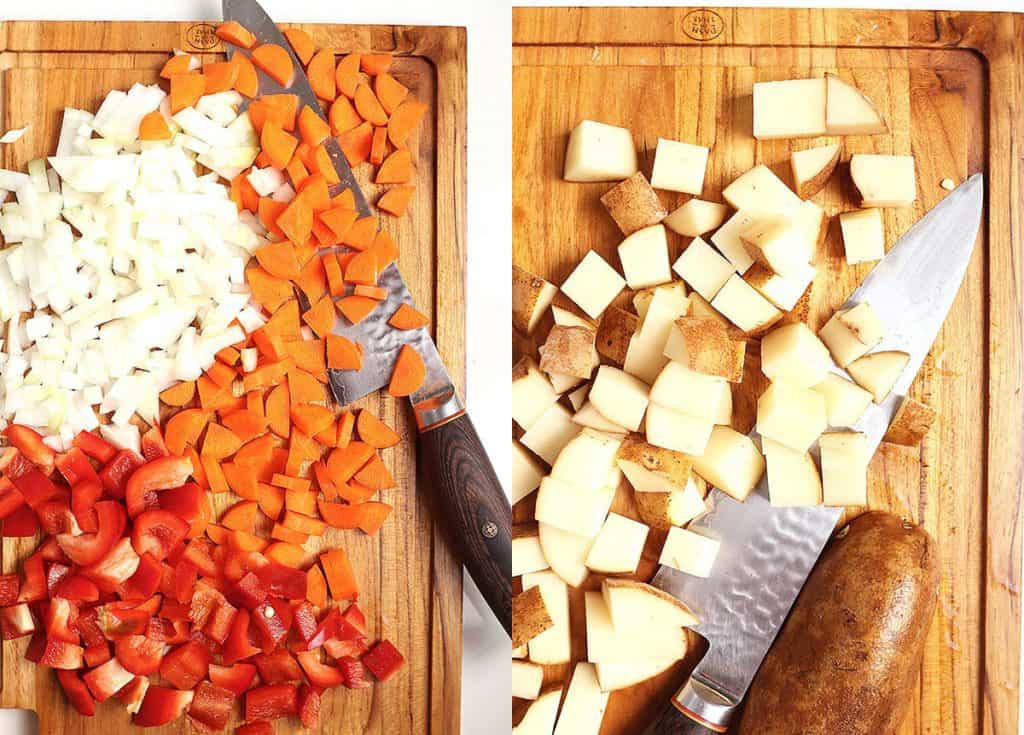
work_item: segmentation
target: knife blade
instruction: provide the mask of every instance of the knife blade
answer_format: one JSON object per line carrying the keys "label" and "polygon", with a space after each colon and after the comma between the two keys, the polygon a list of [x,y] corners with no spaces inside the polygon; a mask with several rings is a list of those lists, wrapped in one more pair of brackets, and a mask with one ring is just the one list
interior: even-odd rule
{"label": "knife blade", "polygon": [[[377,283],[388,294],[368,316],[354,326],[337,319],[333,331],[363,346],[363,362],[361,370],[328,370],[329,383],[337,404],[344,406],[387,385],[397,356],[404,344],[414,348],[423,360],[426,375],[421,387],[409,397],[421,436],[419,446],[421,457],[435,485],[451,535],[473,580],[507,632],[511,632],[511,507],[427,327],[400,331],[387,323],[402,303],[415,304],[396,264],[390,264],[380,275]],[[301,111],[303,104],[327,120],[298,58],[275,22],[255,0],[221,0],[224,20],[235,20],[255,35],[258,44],[277,44],[290,54],[295,72],[289,87],[284,87],[257,68],[260,94],[289,93],[297,95]],[[369,205],[336,139],[329,135],[324,144],[341,182],[330,191],[333,195],[344,189],[352,190],[360,216],[372,216]],[[230,54],[249,52],[225,42]],[[309,307],[303,292],[296,291],[304,310]]]}
{"label": "knife blade", "polygon": [[[743,698],[811,570],[830,537],[843,509],[820,506],[787,508],[770,505],[766,475],[745,502],[738,502],[716,488],[708,496],[709,512],[692,523],[691,528],[722,543],[710,578],[699,578],[662,565],[651,583],[688,605],[701,622],[693,629],[708,640],[708,651],[673,700],[674,709],[693,719],[689,732],[724,731],[734,711]],[[975,173],[916,223],[875,267],[841,308],[868,301],[887,331],[877,350],[901,350],[911,358],[889,396],[879,405],[872,404],[853,429],[865,433],[873,454],[929,351],[958,292],[977,238],[983,205],[983,178]],[[679,713],[672,710],[647,731],[652,734],[678,732]],[[848,377],[840,368],[834,368],[835,373]]]}

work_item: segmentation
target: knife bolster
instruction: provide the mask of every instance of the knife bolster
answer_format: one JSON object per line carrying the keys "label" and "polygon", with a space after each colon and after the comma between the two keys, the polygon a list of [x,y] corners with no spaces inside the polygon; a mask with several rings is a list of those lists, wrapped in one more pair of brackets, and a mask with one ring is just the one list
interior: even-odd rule
{"label": "knife bolster", "polygon": [[421,400],[413,405],[414,412],[419,432],[422,433],[438,427],[465,413],[465,407],[454,387],[449,386],[437,394]]}
{"label": "knife bolster", "polygon": [[713,686],[699,678],[699,674],[692,675],[673,698],[672,703],[680,712],[707,728],[717,732],[726,732],[739,702],[726,695]]}

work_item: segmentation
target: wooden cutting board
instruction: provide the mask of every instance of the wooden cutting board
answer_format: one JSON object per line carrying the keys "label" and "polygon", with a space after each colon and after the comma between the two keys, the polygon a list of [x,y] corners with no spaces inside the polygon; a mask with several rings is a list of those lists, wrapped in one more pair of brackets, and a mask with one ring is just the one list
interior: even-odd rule
{"label": "wooden cutting board", "polygon": [[[938,541],[942,556],[941,599],[928,638],[920,683],[911,693],[901,735],[928,733],[1006,735],[1017,732],[1020,652],[1021,497],[1024,408],[1022,401],[1022,211],[1024,131],[1021,126],[1024,15],[853,10],[520,8],[513,14],[513,184],[514,262],[558,284],[590,247],[616,265],[620,233],[597,199],[609,184],[572,184],[560,180],[567,135],[580,119],[589,118],[631,128],[648,172],[658,136],[712,146],[703,197],[720,202],[722,187],[755,164],[766,163],[789,183],[789,152],[819,144],[821,140],[756,141],[751,137],[753,82],[815,76],[831,71],[856,84],[880,105],[892,134],[843,139],[843,160],[857,152],[914,154],[920,195],[914,209],[884,211],[888,245],[947,193],[939,184],[946,176],[958,183],[977,170],[986,175],[987,210],[979,242],[958,298],[911,392],[938,409],[942,417],[919,449],[883,445],[870,465],[870,507],[899,513],[925,525]],[[700,652],[652,682],[612,695],[602,735],[640,733],[650,716],[681,683]],[[833,220],[812,289],[810,326],[816,330],[863,278],[871,265],[845,266],[837,221]],[[748,430],[753,422],[755,397],[764,386],[755,349],[748,351],[747,381],[735,395],[737,429]],[[854,207],[847,166],[843,165],[816,200],[832,215]],[[586,657],[581,590],[572,594],[574,657]],[[650,541],[642,573],[651,573],[661,539]],[[549,668],[546,681],[568,680],[570,666]],[[533,516],[529,499],[514,510],[518,521]],[[620,487],[616,509],[628,509],[628,493]],[[670,211],[684,198],[661,192]],[[673,236],[674,255],[686,243]],[[519,351],[532,349],[526,340],[517,340]]]}
{"label": "wooden cutting board", "polygon": [[[407,404],[376,394],[361,400],[401,433],[405,441],[383,455],[399,486],[382,497],[396,509],[379,534],[370,538],[357,531],[328,530],[323,545],[345,547],[361,585],[360,603],[368,617],[371,637],[390,637],[409,660],[406,669],[386,684],[359,691],[333,690],[324,696],[321,731],[332,735],[363,734],[448,735],[459,732],[461,645],[461,569],[434,528],[430,484],[418,473],[415,458],[416,428]],[[317,44],[339,50],[390,51],[397,55],[392,72],[416,97],[430,105],[414,149],[418,171],[416,193],[408,214],[399,220],[385,216],[382,225],[393,234],[401,250],[400,265],[417,306],[431,317],[438,348],[461,389],[465,373],[464,267],[465,263],[465,32],[464,28],[376,26],[304,25]],[[134,82],[153,83],[172,48],[184,49],[214,61],[224,53],[209,23],[11,22],[0,24],[0,129],[32,125],[23,139],[0,150],[3,167],[21,169],[28,160],[54,153],[63,106],[95,110],[109,89],[126,89]],[[102,706],[94,719],[80,717],[67,703],[52,672],[23,660],[27,639],[3,644],[0,706],[27,708],[38,712],[41,735],[129,732],[129,714],[117,703]],[[37,542],[3,539],[3,572],[11,572]],[[357,172],[371,203],[379,193],[367,181],[368,165]],[[153,732],[180,733],[188,726],[179,721]],[[299,723],[292,719],[276,725],[278,733],[293,732]],[[214,500],[219,510],[238,499],[221,496]]]}

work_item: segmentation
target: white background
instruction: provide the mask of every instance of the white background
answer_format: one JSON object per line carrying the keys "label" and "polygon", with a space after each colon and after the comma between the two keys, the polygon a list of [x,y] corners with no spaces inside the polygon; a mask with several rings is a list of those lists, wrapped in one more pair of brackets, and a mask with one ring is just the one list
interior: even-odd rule
{"label": "white background", "polygon": [[[279,21],[306,22],[460,25],[468,29],[468,214],[469,253],[468,284],[468,404],[477,427],[500,475],[508,471],[509,375],[511,352],[507,331],[510,311],[511,89],[511,4],[502,0],[380,0],[368,3],[331,0],[263,0],[264,7]],[[465,607],[462,735],[498,735],[510,719],[509,642],[472,589]],[[82,19],[215,20],[221,16],[218,0],[38,0],[34,2],[1,1],[0,19]],[[1021,0],[953,1],[916,2],[905,0],[898,7],[1022,10]],[[31,718],[0,710],[0,735],[32,734]],[[821,0],[801,2],[794,0],[791,6],[838,7],[897,7],[882,0]],[[571,3],[518,0],[517,5],[679,5],[672,2],[578,1]],[[708,5],[779,6],[784,2],[704,3]]]}

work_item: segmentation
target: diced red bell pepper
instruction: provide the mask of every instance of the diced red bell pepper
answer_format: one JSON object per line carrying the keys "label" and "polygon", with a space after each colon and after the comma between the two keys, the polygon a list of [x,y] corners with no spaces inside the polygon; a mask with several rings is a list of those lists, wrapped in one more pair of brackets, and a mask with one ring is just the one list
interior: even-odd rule
{"label": "diced red bell pepper", "polygon": [[270,595],[281,597],[292,600],[298,600],[305,599],[307,588],[307,576],[305,570],[289,567],[272,561],[267,565],[262,567],[255,572],[265,588]]}
{"label": "diced red bell pepper", "polygon": [[180,689],[193,689],[202,680],[207,677],[211,657],[208,649],[202,644],[194,640],[185,643],[173,649],[165,655],[159,669],[161,676]]}
{"label": "diced red bell pepper", "polygon": [[54,537],[48,537],[37,547],[33,555],[42,557],[45,561],[69,565],[71,564],[71,560],[66,556]]}
{"label": "diced red bell pepper", "polygon": [[19,602],[35,602],[46,598],[48,592],[45,562],[42,556],[38,554],[33,554],[25,560],[22,566],[23,578],[18,599]]}
{"label": "diced red bell pepper", "polygon": [[204,581],[200,581],[194,588],[189,607],[189,619],[195,629],[202,629],[222,602],[226,602],[224,596],[216,589]]}
{"label": "diced red bell pepper", "polygon": [[23,603],[13,605],[0,608],[0,636],[5,640],[11,640],[33,634],[36,630],[36,625],[28,604]]}
{"label": "diced red bell pepper", "polygon": [[87,481],[99,484],[99,478],[97,473],[86,454],[79,447],[73,447],[66,452],[57,456],[55,462],[57,468],[69,486],[73,487],[78,483]]}
{"label": "diced red bell pepper", "polygon": [[252,617],[253,624],[260,635],[264,652],[270,652],[285,639],[291,626],[292,616],[291,609],[285,601],[277,598],[272,598],[267,600],[253,610]]}
{"label": "diced red bell pepper", "polygon": [[125,599],[147,599],[156,594],[160,587],[163,577],[164,565],[150,553],[142,553],[140,557],[139,564],[135,572],[119,589],[119,594]]}
{"label": "diced red bell pepper", "polygon": [[189,717],[194,721],[215,731],[223,730],[226,726],[236,697],[235,692],[203,680],[196,688],[194,697],[188,710]]}
{"label": "diced red bell pepper", "polygon": [[194,695],[193,691],[182,691],[154,685],[150,685],[146,692],[139,710],[133,717],[133,724],[142,727],[153,727],[165,725],[181,717],[192,702]]}
{"label": "diced red bell pepper", "polygon": [[342,619],[355,627],[362,634],[366,634],[366,620],[364,614],[356,603],[351,603],[342,615]]}
{"label": "diced red bell pepper", "polygon": [[124,498],[128,479],[144,462],[143,458],[131,450],[123,449],[117,451],[104,465],[99,474],[101,483],[106,491],[111,497],[119,500]]}
{"label": "diced red bell pepper", "polygon": [[345,680],[344,672],[335,667],[321,663],[319,651],[307,651],[296,654],[298,661],[310,682],[315,685],[322,688],[329,688],[342,685]]}
{"label": "diced red bell pepper", "polygon": [[193,563],[183,558],[176,563],[175,570],[175,597],[178,602],[185,603],[191,600],[192,592],[198,577],[198,571]]}
{"label": "diced red bell pepper", "polygon": [[251,685],[255,677],[257,670],[255,665],[247,663],[236,663],[229,666],[211,664],[209,671],[210,681],[217,686],[230,690],[237,696],[241,696]]}
{"label": "diced red bell pepper", "polygon": [[7,575],[0,575],[0,607],[6,607],[16,603],[20,589],[20,577],[16,574],[11,574]]}
{"label": "diced red bell pepper", "polygon": [[277,684],[257,687],[249,690],[245,696],[245,719],[248,721],[265,719],[270,720],[297,714],[297,687],[293,684]]}
{"label": "diced red bell pepper", "polygon": [[136,600],[127,600],[113,601],[108,604],[108,608],[116,610],[135,610],[144,612],[150,615],[155,615],[162,609],[162,595],[156,594],[142,601]]}
{"label": "diced red bell pepper", "polygon": [[231,605],[227,600],[223,600],[217,607],[213,614],[203,628],[203,632],[208,638],[222,645],[230,633],[233,622],[238,613],[238,609]]}
{"label": "diced red bell pepper", "polygon": [[116,608],[110,605],[98,608],[97,623],[107,639],[116,640],[134,635],[144,635],[147,631],[151,614],[145,610]]}
{"label": "diced red bell pepper", "polygon": [[149,678],[144,676],[136,676],[133,680],[116,693],[119,701],[123,703],[129,713],[134,714],[138,712],[150,684]]}
{"label": "diced red bell pepper", "polygon": [[55,598],[50,600],[43,618],[43,623],[48,638],[74,644],[78,644],[81,640],[77,628],[78,609],[75,603],[62,598]]}
{"label": "diced red bell pepper", "polygon": [[98,529],[95,506],[103,496],[103,488],[97,477],[97,481],[84,480],[72,486],[71,493],[71,509],[75,516],[82,531],[89,533],[95,533]]}
{"label": "diced red bell pepper", "polygon": [[363,689],[371,686],[371,682],[367,680],[364,666],[360,660],[353,657],[344,657],[337,660],[338,667],[342,670],[345,678],[345,687],[351,689]]}
{"label": "diced red bell pepper", "polygon": [[318,626],[318,622],[312,605],[308,601],[304,601],[294,608],[293,615],[293,625],[299,637],[304,643],[308,643],[315,633]]}
{"label": "diced red bell pepper", "polygon": [[208,577],[215,577],[218,573],[217,565],[213,557],[213,544],[206,539],[197,537],[190,540],[186,547],[183,558],[195,565],[200,575]]}
{"label": "diced red bell pepper", "polygon": [[82,569],[81,573],[96,582],[101,590],[113,590],[132,576],[136,571],[140,561],[128,538],[121,538],[104,557],[94,564]]}
{"label": "diced red bell pepper", "polygon": [[141,436],[141,449],[143,456],[147,462],[162,457],[170,455],[162,435],[158,427],[154,425]]}
{"label": "diced red bell pepper", "polygon": [[97,602],[101,596],[96,584],[85,577],[78,575],[69,575],[62,578],[53,589],[52,595],[63,597],[76,602]]}
{"label": "diced red bell pepper", "polygon": [[368,649],[368,645],[364,637],[354,640],[341,640],[337,638],[331,638],[325,641],[323,645],[324,650],[335,660],[340,660],[345,657],[360,658]]}
{"label": "diced red bell pepper", "polygon": [[81,449],[84,453],[103,464],[109,462],[118,452],[117,448],[96,434],[86,431],[81,431],[73,440],[73,446]]}
{"label": "diced red bell pepper", "polygon": [[187,482],[178,487],[170,488],[159,493],[158,498],[159,507],[172,513],[186,521],[191,525],[208,515],[209,502],[205,492],[200,486],[193,482]]}
{"label": "diced red bell pepper", "polygon": [[222,647],[222,656],[224,664],[232,664],[260,653],[260,649],[254,645],[249,636],[250,618],[250,612],[244,608],[238,610],[232,623],[231,630]]}
{"label": "diced red bell pepper", "polygon": [[253,610],[266,600],[268,594],[266,589],[261,582],[253,572],[249,572],[242,577],[237,583],[233,591],[233,598],[243,607],[249,610]]}
{"label": "diced red bell pepper", "polygon": [[158,458],[143,465],[132,473],[125,487],[125,502],[129,515],[134,518],[147,508],[158,507],[158,491],[175,488],[184,484],[192,474],[193,469],[190,457],[167,456]]}
{"label": "diced red bell pepper", "polygon": [[106,643],[106,638],[98,622],[98,612],[96,607],[84,607],[79,610],[77,625],[78,631],[85,645],[89,647],[102,643]]}
{"label": "diced red bell pepper", "polygon": [[50,563],[46,568],[46,576],[47,596],[51,598],[58,597],[66,597],[55,593],[58,586],[69,574],[71,570],[69,566],[58,563]]}
{"label": "diced red bell pepper", "polygon": [[158,671],[162,662],[165,643],[160,640],[153,640],[143,635],[132,635],[118,639],[115,643],[115,656],[126,670],[140,676],[147,676]]}
{"label": "diced red bell pepper", "polygon": [[116,657],[112,659],[98,667],[89,671],[82,676],[84,680],[97,702],[102,702],[115,694],[133,680],[134,675],[124,669]]}
{"label": "diced red bell pepper", "polygon": [[225,551],[223,566],[223,574],[230,581],[237,582],[247,574],[269,564],[269,560],[259,552],[235,549],[225,546],[221,546]]}
{"label": "diced red bell pepper", "polygon": [[315,688],[303,683],[299,689],[297,703],[299,719],[304,728],[313,729],[319,727],[321,701],[320,694]]}
{"label": "diced red bell pepper", "polygon": [[13,446],[17,448],[22,455],[47,475],[53,472],[56,453],[52,448],[45,444],[41,435],[27,426],[11,424],[3,432]]}
{"label": "diced red bell pepper", "polygon": [[24,497],[16,486],[11,481],[8,477],[0,475],[0,520],[5,519],[25,503]]}
{"label": "diced red bell pepper", "polygon": [[121,504],[115,501],[96,502],[97,532],[77,535],[66,533],[57,535],[57,541],[62,551],[77,565],[88,566],[100,561],[111,552],[117,542],[123,535],[127,522],[127,517]]}
{"label": "diced red bell pepper", "polygon": [[36,647],[31,644],[26,652],[26,657],[40,665],[58,669],[74,670],[83,668],[84,662],[84,649],[79,645],[43,636],[42,631],[36,634],[44,641]]}
{"label": "diced red bell pepper", "polygon": [[271,684],[302,680],[302,669],[290,652],[283,648],[278,648],[273,651],[256,656],[253,660],[259,671],[261,679],[265,684]]}
{"label": "diced red bell pepper", "polygon": [[386,681],[406,663],[404,657],[389,640],[385,639],[380,641],[369,650],[362,658],[363,663],[379,681]]}
{"label": "diced red bell pepper", "polygon": [[39,523],[36,514],[27,504],[23,504],[8,515],[0,524],[0,536],[9,537],[28,537],[33,536],[39,531]]}
{"label": "diced red bell pepper", "polygon": [[69,701],[79,714],[90,717],[95,715],[95,701],[77,672],[70,670],[57,670],[57,678]]}
{"label": "diced red bell pepper", "polygon": [[84,658],[86,666],[92,668],[103,664],[110,660],[112,656],[109,643],[106,640],[101,643],[84,647]]}
{"label": "diced red bell pepper", "polygon": [[49,477],[37,468],[33,468],[12,481],[19,491],[28,505],[34,509],[43,503],[60,494],[60,489],[51,481]]}
{"label": "diced red bell pepper", "polygon": [[169,511],[158,509],[142,511],[135,519],[132,534],[132,544],[138,554],[150,553],[156,560],[163,560],[175,546],[184,540],[189,530],[189,523]]}
{"label": "diced red bell pepper", "polygon": [[249,723],[239,726],[235,731],[235,735],[273,735],[273,727],[271,723],[266,721],[258,721]]}
{"label": "diced red bell pepper", "polygon": [[45,533],[53,535],[79,532],[77,520],[73,514],[69,503],[56,499],[51,499],[40,504],[35,510],[41,526]]}

